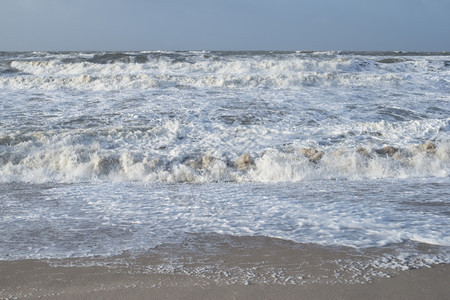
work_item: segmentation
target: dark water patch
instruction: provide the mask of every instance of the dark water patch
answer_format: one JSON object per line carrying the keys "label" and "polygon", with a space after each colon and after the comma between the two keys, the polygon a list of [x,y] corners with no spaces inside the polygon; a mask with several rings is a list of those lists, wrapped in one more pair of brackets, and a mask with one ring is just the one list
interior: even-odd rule
{"label": "dark water patch", "polygon": [[450,114],[450,110],[446,109],[445,106],[441,107],[435,106],[431,106],[426,109],[427,114],[428,113],[439,114],[439,115],[448,116]]}
{"label": "dark water patch", "polygon": [[379,106],[378,109],[379,114],[385,119],[395,121],[400,121],[419,120],[425,118],[426,118],[426,116],[407,109],[395,108],[393,107]]}
{"label": "dark water patch", "polygon": [[72,64],[81,63],[91,60],[84,57],[68,57],[66,58],[62,58],[61,61],[62,63],[67,64]]}
{"label": "dark water patch", "polygon": [[0,66],[0,75],[9,75],[21,73],[19,72],[21,71],[15,68],[10,67],[8,68],[1,68]]}
{"label": "dark water patch", "polygon": [[249,113],[245,114],[239,115],[232,114],[228,114],[219,116],[219,119],[226,124],[231,125],[231,124],[248,125],[254,125],[260,122],[260,118],[253,115]]}
{"label": "dark water patch", "polygon": [[101,64],[124,63],[144,63],[148,62],[148,60],[147,55],[143,54],[129,54],[117,52],[118,53],[106,53],[98,54],[94,55],[94,57],[90,59],[88,59],[89,62],[97,64]]}
{"label": "dark water patch", "polygon": [[369,69],[373,66],[372,65],[370,62],[366,61],[360,61],[356,63],[355,68],[358,71],[364,71]]}
{"label": "dark water patch", "polygon": [[209,52],[202,53],[179,51],[174,52],[155,52],[147,53],[146,56],[149,61],[157,61],[159,60],[166,61],[173,64],[182,63],[188,63],[192,64],[196,62],[198,58],[205,59],[210,59],[219,60],[216,56],[208,54]]}
{"label": "dark water patch", "polygon": [[344,51],[340,54],[346,55],[350,55],[373,56],[393,56],[397,57],[420,56],[446,56],[450,55],[450,52],[418,52],[398,51]]}
{"label": "dark water patch", "polygon": [[387,64],[391,64],[404,62],[407,60],[400,58],[384,58],[386,59],[382,59],[377,61],[378,63]]}
{"label": "dark water patch", "polygon": [[77,117],[65,120],[57,124],[55,127],[67,129],[89,128],[93,128],[108,124],[103,119],[95,117],[89,116],[79,116],[81,117]]}
{"label": "dark water patch", "polygon": [[[37,139],[35,136],[25,133],[20,133],[22,134],[10,135],[0,135],[0,146],[9,146],[9,147],[17,145],[21,143],[23,143],[36,140]],[[0,154],[6,154],[6,152],[2,153]]]}
{"label": "dark water patch", "polygon": [[[239,57],[240,56],[247,57],[264,56],[269,57],[283,55],[287,55],[296,54],[299,52],[293,51],[212,51],[211,54],[214,55],[224,57],[231,57],[235,56]],[[308,51],[310,52],[300,52],[305,54],[307,53],[310,54],[315,53],[312,51]]]}
{"label": "dark water patch", "polygon": [[8,164],[17,165],[19,164],[21,160],[25,158],[23,155],[15,154],[17,153],[5,152],[1,152],[0,155],[0,166],[4,166]]}
{"label": "dark water patch", "polygon": [[10,61],[6,61],[4,62],[0,62],[0,76],[3,75],[12,75],[21,73],[22,72],[18,69],[11,66],[11,62]]}

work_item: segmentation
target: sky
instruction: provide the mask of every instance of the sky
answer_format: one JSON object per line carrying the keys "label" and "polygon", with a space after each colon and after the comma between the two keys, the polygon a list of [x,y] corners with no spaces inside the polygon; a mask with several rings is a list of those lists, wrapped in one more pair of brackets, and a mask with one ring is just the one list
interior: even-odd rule
{"label": "sky", "polygon": [[338,50],[361,51],[450,51],[450,0],[75,0],[0,0],[0,51],[127,50]]}

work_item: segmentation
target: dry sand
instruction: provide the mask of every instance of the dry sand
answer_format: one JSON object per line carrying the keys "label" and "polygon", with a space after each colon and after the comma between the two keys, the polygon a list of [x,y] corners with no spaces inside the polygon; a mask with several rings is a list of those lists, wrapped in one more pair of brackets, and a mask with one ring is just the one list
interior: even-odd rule
{"label": "dry sand", "polygon": [[[42,298],[47,299],[450,299],[450,269],[448,263],[404,271],[374,267],[373,261],[392,250],[383,249],[383,254],[378,250],[360,250],[345,248],[335,248],[296,244],[276,239],[265,238],[202,236],[174,245],[163,245],[145,253],[135,254],[126,253],[120,256],[105,258],[80,258],[53,260],[0,261],[0,299]],[[425,245],[423,251],[431,251]]]}

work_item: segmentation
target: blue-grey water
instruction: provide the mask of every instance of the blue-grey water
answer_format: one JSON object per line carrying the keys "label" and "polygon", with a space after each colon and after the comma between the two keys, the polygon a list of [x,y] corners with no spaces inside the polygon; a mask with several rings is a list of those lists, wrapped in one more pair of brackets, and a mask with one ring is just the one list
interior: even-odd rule
{"label": "blue-grey water", "polygon": [[144,52],[66,52],[0,53],[0,249],[0,259],[53,258],[115,255],[126,251],[144,251],[163,243],[180,241],[186,234],[199,233],[245,236],[269,236],[303,243],[360,248],[385,247],[392,244],[419,243],[442,247],[441,255],[423,258],[429,264],[449,261],[450,169],[450,53],[246,52],[181,51],[177,52],[148,51]]}

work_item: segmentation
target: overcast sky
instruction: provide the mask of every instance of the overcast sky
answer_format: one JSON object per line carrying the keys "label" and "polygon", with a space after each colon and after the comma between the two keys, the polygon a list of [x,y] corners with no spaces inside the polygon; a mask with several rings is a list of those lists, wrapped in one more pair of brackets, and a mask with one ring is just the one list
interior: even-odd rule
{"label": "overcast sky", "polygon": [[450,0],[167,0],[0,0],[0,51],[37,50],[394,50],[417,51],[450,51]]}

